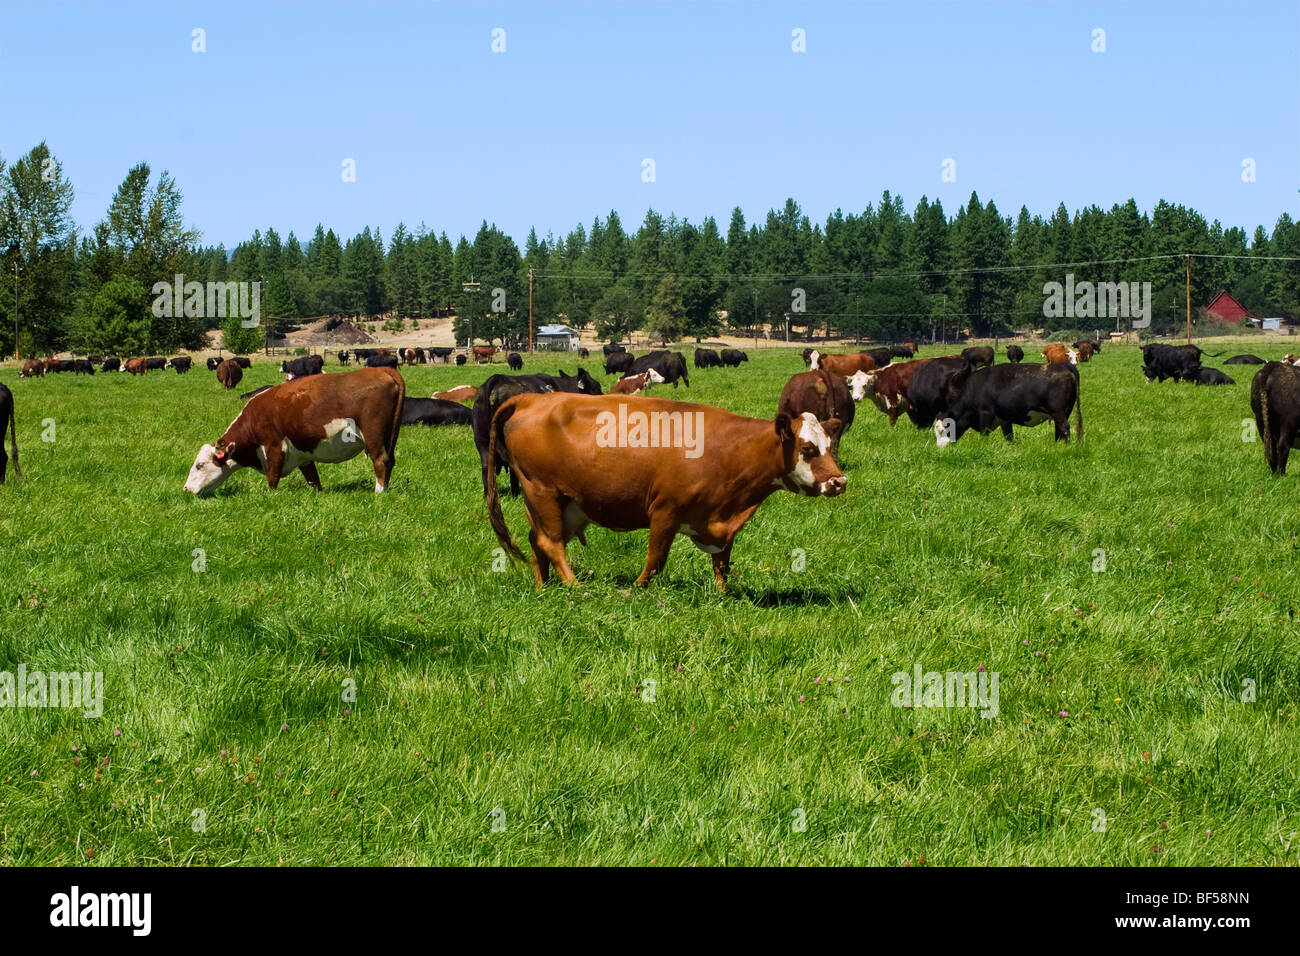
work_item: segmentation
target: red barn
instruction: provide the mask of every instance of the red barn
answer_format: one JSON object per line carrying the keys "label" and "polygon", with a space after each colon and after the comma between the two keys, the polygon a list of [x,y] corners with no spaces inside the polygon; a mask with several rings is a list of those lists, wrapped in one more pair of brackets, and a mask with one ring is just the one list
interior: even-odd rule
{"label": "red barn", "polygon": [[1207,313],[1217,321],[1240,324],[1243,319],[1254,318],[1249,312],[1226,291],[1220,291],[1205,308]]}

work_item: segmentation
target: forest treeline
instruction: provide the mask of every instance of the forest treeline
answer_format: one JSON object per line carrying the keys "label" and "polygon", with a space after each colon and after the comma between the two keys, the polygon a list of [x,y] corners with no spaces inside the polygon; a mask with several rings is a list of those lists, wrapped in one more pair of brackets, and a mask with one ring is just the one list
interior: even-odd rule
{"label": "forest treeline", "polygon": [[[1284,211],[1270,230],[1223,226],[1188,207],[1161,201],[1147,214],[1134,201],[1068,212],[1063,203],[1045,217],[1024,208],[1012,217],[974,194],[952,214],[923,195],[911,210],[889,190],[860,212],[835,211],[823,222],[812,222],[792,198],[753,222],[737,207],[723,228],[711,216],[697,224],[650,210],[637,228],[625,227],[615,211],[560,236],[530,231],[523,246],[485,220],[472,238],[400,223],[387,239],[370,227],[345,240],[321,224],[306,241],[268,226],[232,248],[204,244],[198,231],[184,224],[181,188],[165,171],[154,177],[147,162],[129,170],[100,221],[84,233],[69,216],[75,189],[44,142],[11,164],[0,158],[0,355],[13,354],[16,295],[19,352],[23,357],[65,350],[145,354],[201,347],[204,331],[222,326],[228,347],[242,352],[260,347],[267,328],[287,328],[303,317],[336,316],[369,322],[457,313],[456,338],[463,343],[471,317],[475,341],[525,341],[528,327],[528,276],[532,269],[535,324],[562,322],[613,339],[638,331],[666,341],[730,333],[901,340],[967,328],[975,336],[1031,328],[1115,327],[1115,320],[1044,319],[1044,284],[1073,273],[1077,281],[1151,281],[1156,329],[1182,321],[1186,254],[1193,253],[1192,301],[1201,306],[1225,288],[1255,315],[1300,319],[1300,261],[1300,231]],[[198,282],[260,282],[262,328],[243,329],[238,317],[155,315],[153,285],[179,276]]]}

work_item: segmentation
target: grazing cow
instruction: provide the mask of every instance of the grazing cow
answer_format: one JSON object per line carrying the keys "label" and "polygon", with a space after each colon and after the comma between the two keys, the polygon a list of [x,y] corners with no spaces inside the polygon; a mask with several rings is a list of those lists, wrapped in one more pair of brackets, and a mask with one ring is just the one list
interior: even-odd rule
{"label": "grazing cow", "polygon": [[455,358],[455,364],[458,366],[464,366],[467,362],[467,356],[464,354],[457,354]]}
{"label": "grazing cow", "polygon": [[1022,361],[1024,357],[1024,352],[1021,346],[1015,345],[1008,345],[1006,348],[1007,357],[1009,362],[1018,363]]}
{"label": "grazing cow", "polygon": [[663,383],[663,378],[655,369],[651,368],[639,374],[626,376],[618,381],[611,390],[611,394],[636,394],[649,388],[650,385]]}
{"label": "grazing cow", "polygon": [[246,393],[242,393],[240,396],[241,399],[246,401],[254,396],[271,388],[275,387],[275,384],[270,384],[258,388]]}
{"label": "grazing cow", "polygon": [[1208,367],[1200,367],[1197,371],[1194,380],[1197,385],[1229,385],[1236,384],[1234,380],[1219,369]]}
{"label": "grazing cow", "polygon": [[58,360],[56,372],[71,372],[76,373],[78,370],[77,360]]}
{"label": "grazing cow", "polygon": [[855,405],[846,381],[843,377],[823,369],[794,374],[787,382],[779,396],[778,405],[778,414],[785,414],[793,420],[798,420],[807,412],[819,421],[838,420],[842,427],[830,438],[829,452],[836,462],[840,462],[839,449],[840,438],[850,429],[856,412]]}
{"label": "grazing cow", "polygon": [[352,350],[353,359],[358,363],[362,363],[371,356],[379,353],[374,349],[357,348]]}
{"label": "grazing cow", "polygon": [[471,410],[458,402],[429,398],[410,397],[405,399],[402,414],[402,425],[470,425],[472,421]]}
{"label": "grazing cow", "polygon": [[206,361],[207,370],[214,371],[223,360],[222,358],[216,357],[209,357]]}
{"label": "grazing cow", "polygon": [[898,417],[909,410],[908,387],[917,369],[929,360],[924,359],[892,364],[874,372],[857,372],[849,382],[851,394],[856,402],[868,396],[881,411],[889,417],[891,426],[896,424]]}
{"label": "grazing cow", "polygon": [[132,375],[146,375],[148,370],[147,360],[143,358],[134,358],[127,361],[123,367],[124,371]]}
{"label": "grazing cow", "polygon": [[1100,340],[1088,339],[1084,339],[1073,343],[1073,347],[1081,352],[1084,345],[1089,346],[1092,354],[1099,354],[1101,350],[1101,344]]}
{"label": "grazing cow", "polygon": [[472,401],[477,394],[478,390],[477,386],[467,385],[461,385],[449,390],[436,392],[431,397],[437,399],[456,402],[460,403]]}
{"label": "grazing cow", "polygon": [[1226,360],[1223,364],[1241,364],[1260,365],[1265,364],[1265,360],[1252,354],[1247,353],[1234,356]]}
{"label": "grazing cow", "polygon": [[614,353],[620,353],[625,351],[624,345],[610,342],[603,345],[603,354],[607,356]]}
{"label": "grazing cow", "polygon": [[37,377],[41,377],[45,375],[45,367],[43,361],[32,359],[25,361],[19,374],[19,378]]}
{"label": "grazing cow", "polygon": [[707,348],[696,348],[694,353],[693,360],[694,366],[698,368],[715,367],[721,367],[722,362],[718,352],[713,349]]}
{"label": "grazing cow", "polygon": [[911,359],[915,354],[915,350],[907,345],[890,345],[889,350],[891,358]]}
{"label": "grazing cow", "polygon": [[918,429],[928,428],[935,422],[936,418],[946,413],[960,395],[972,370],[970,363],[960,356],[950,356],[925,360],[914,371],[907,386],[906,396],[908,404],[906,411],[910,419]]}
{"label": "grazing cow", "polygon": [[915,342],[905,342],[902,347],[909,349],[911,356],[915,356],[918,350],[918,348]]}
{"label": "grazing cow", "polygon": [[507,357],[507,364],[511,370],[518,371],[522,369],[523,365],[523,361],[521,355],[517,352],[511,351]]}
{"label": "grazing cow", "polygon": [[50,374],[60,371],[61,360],[50,358],[48,358],[43,361],[44,374]]}
{"label": "grazing cow", "polygon": [[429,350],[431,356],[441,359],[444,364],[447,364],[453,352],[453,348],[449,347],[431,347]]}
{"label": "grazing cow", "polygon": [[219,364],[215,372],[217,380],[226,390],[234,389],[242,379],[243,369],[232,359],[227,359]]}
{"label": "grazing cow", "polygon": [[366,358],[365,362],[366,368],[388,368],[397,369],[399,362],[397,355],[377,353]]}
{"label": "grazing cow", "polygon": [[5,481],[9,458],[4,446],[4,433],[7,427],[10,433],[14,474],[16,480],[22,480],[16,438],[16,418],[14,397],[10,389],[0,382],[0,485]]}
{"label": "grazing cow", "polygon": [[1006,440],[1013,440],[1013,425],[1032,427],[1050,419],[1055,425],[1055,440],[1070,441],[1069,415],[1074,409],[1078,438],[1083,438],[1078,370],[1067,364],[1057,363],[1053,365],[1010,364],[982,368],[971,373],[961,394],[951,406],[946,418],[934,423],[937,446],[941,448],[956,442],[964,433],[972,428],[984,435],[999,426]]}
{"label": "grazing cow", "polygon": [[346,366],[350,363],[351,357],[350,353],[346,350],[340,350],[337,355],[340,366]]}
{"label": "grazing cow", "polygon": [[607,353],[604,366],[606,374],[612,374],[625,373],[629,371],[635,359],[632,353],[621,351]]}
{"label": "grazing cow", "polygon": [[209,494],[239,468],[252,467],[266,475],[270,489],[275,491],[280,479],[298,468],[311,488],[321,489],[315,462],[333,463],[349,460],[364,450],[374,466],[377,494],[387,490],[394,462],[394,452],[402,421],[405,385],[400,374],[389,368],[359,370],[327,376],[308,376],[279,385],[252,398],[215,445],[204,445],[199,451],[184,488],[194,494]]}
{"label": "grazing cow", "polygon": [[810,367],[812,356],[816,350],[812,347],[803,348],[801,355],[803,361],[806,367]]}
{"label": "grazing cow", "polygon": [[993,366],[995,358],[995,353],[992,347],[984,346],[982,347],[970,347],[962,350],[961,355],[975,368]]}
{"label": "grazing cow", "polygon": [[486,362],[490,363],[498,350],[496,346],[474,346],[472,350],[476,362],[481,363]]}
{"label": "grazing cow", "polygon": [[737,349],[728,348],[721,350],[719,356],[721,365],[725,367],[738,367],[743,362],[747,362],[748,358],[746,353]]}
{"label": "grazing cow", "polygon": [[634,360],[628,370],[628,374],[637,374],[652,368],[659,373],[665,383],[671,382],[676,389],[679,378],[689,387],[689,381],[684,353],[660,350],[651,352]]}
{"label": "grazing cow", "polygon": [[[498,458],[490,458],[488,451],[490,426],[494,415],[501,404],[512,396],[525,393],[579,392],[592,395],[602,395],[600,384],[584,369],[580,369],[576,376],[569,376],[561,370],[557,376],[537,374],[515,376],[502,374],[493,375],[479,388],[472,407],[473,417],[472,421],[475,444],[480,457],[482,481],[485,495],[490,484],[495,485],[495,477],[507,464]],[[511,476],[511,494],[518,495],[519,487],[512,471]]]}
{"label": "grazing cow", "polygon": [[1078,355],[1078,363],[1085,363],[1089,361],[1095,351],[1093,343],[1089,341],[1084,341],[1075,345]]}
{"label": "grazing cow", "polygon": [[310,355],[288,360],[282,361],[280,372],[286,374],[286,380],[291,381],[297,378],[318,374],[322,374],[324,362],[323,357],[318,355]]}
{"label": "grazing cow", "polygon": [[146,370],[150,371],[157,370],[164,370],[167,366],[167,359],[162,357],[149,357],[144,360]]}
{"label": "grazing cow", "polygon": [[1144,374],[1148,385],[1154,380],[1162,383],[1167,377],[1177,381],[1195,381],[1200,365],[1200,356],[1203,351],[1194,345],[1173,346],[1157,343],[1143,346]]}
{"label": "grazing cow", "polygon": [[251,367],[251,361],[247,356],[232,356],[232,360],[236,362],[242,369],[246,370]]}
{"label": "grazing cow", "polygon": [[95,368],[93,363],[87,359],[78,359],[73,362],[74,367],[73,371],[77,374],[95,375]]}
{"label": "grazing cow", "polygon": [[894,357],[893,349],[885,347],[866,349],[860,351],[871,356],[876,364],[876,368],[882,368],[888,365]]}
{"label": "grazing cow", "polygon": [[1045,346],[1041,353],[1047,364],[1064,364],[1077,365],[1078,354],[1076,350],[1059,343],[1055,343]]}
{"label": "grazing cow", "polygon": [[407,365],[417,364],[417,356],[416,351],[412,348],[399,349],[399,358]]}
{"label": "grazing cow", "polygon": [[415,350],[417,363],[421,365],[429,364],[429,359],[425,349],[421,347],[417,347]]}
{"label": "grazing cow", "polygon": [[1259,435],[1263,443],[1266,463],[1276,475],[1285,475],[1290,449],[1300,446],[1300,369],[1286,362],[1268,362],[1256,373],[1251,384],[1251,404]]}
{"label": "grazing cow", "polygon": [[105,359],[101,367],[101,371],[106,372],[120,371],[122,364],[120,358],[116,357],[111,357]]}
{"label": "grazing cow", "polygon": [[822,354],[816,350],[812,350],[809,357],[811,370],[815,371],[822,368],[847,378],[859,371],[870,372],[876,368],[876,363],[873,357],[866,353]]}
{"label": "grazing cow", "polygon": [[192,368],[192,358],[189,356],[177,356],[172,358],[169,364],[177,373],[178,375],[187,373]]}
{"label": "grazing cow", "polygon": [[585,347],[581,347],[577,350],[578,354],[578,357],[583,360],[587,359],[589,356],[589,350]]}
{"label": "grazing cow", "polygon": [[[646,397],[631,400],[614,396],[524,394],[510,398],[497,410],[490,427],[489,456],[502,453],[524,489],[537,586],[546,584],[552,564],[563,584],[575,582],[564,548],[573,536],[585,543],[584,529],[591,522],[616,531],[650,529],[647,558],[636,583],[643,587],[664,569],[672,542],[679,531],[712,557],[716,587],[725,592],[734,537],[766,498],[779,488],[809,496],[842,494],[848,482],[829,454],[831,435],[840,431],[837,419],[820,423],[809,413],[796,420],[779,413],[775,421],[745,418],[719,408]],[[524,559],[506,527],[494,481],[487,494],[487,510],[498,541],[513,557]]]}

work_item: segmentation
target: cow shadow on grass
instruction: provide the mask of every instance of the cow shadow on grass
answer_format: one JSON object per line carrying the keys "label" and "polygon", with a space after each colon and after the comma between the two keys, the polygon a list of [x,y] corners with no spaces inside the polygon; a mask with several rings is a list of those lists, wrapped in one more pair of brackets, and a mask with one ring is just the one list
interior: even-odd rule
{"label": "cow shadow on grass", "polygon": [[755,588],[729,586],[727,594],[735,599],[747,601],[755,607],[762,608],[802,607],[812,605],[824,606],[842,598],[841,592],[811,588],[788,588],[759,590]]}

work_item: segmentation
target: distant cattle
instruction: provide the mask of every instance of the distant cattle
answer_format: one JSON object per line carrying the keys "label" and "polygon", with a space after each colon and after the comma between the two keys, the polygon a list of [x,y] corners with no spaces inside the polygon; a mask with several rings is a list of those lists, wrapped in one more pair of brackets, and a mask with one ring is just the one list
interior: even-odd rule
{"label": "distant cattle", "polygon": [[472,401],[478,392],[478,387],[470,385],[461,385],[449,390],[436,392],[431,397],[437,399],[456,402],[462,402]]}
{"label": "distant cattle", "polygon": [[926,360],[913,372],[907,387],[908,417],[918,429],[929,428],[939,416],[944,414],[960,395],[972,370],[969,362],[959,356],[950,356]]}
{"label": "distant cattle", "polygon": [[476,362],[491,362],[498,349],[496,346],[473,346],[472,351]]}
{"label": "distant cattle", "polygon": [[471,409],[457,402],[430,398],[407,397],[404,401],[402,416],[402,425],[471,425]]}
{"label": "distant cattle", "polygon": [[167,366],[167,359],[162,357],[149,357],[145,359],[145,367],[147,371],[164,370]]}
{"label": "distant cattle", "polygon": [[823,354],[813,349],[809,356],[811,370],[825,369],[847,378],[859,371],[870,372],[878,366],[872,356],[866,353]]}
{"label": "distant cattle", "polygon": [[431,347],[429,351],[432,356],[441,359],[444,364],[448,362],[454,350],[450,347]]}
{"label": "distant cattle", "polygon": [[811,413],[818,422],[837,418],[841,425],[830,438],[830,454],[838,463],[840,440],[850,427],[857,411],[847,383],[843,377],[823,369],[794,374],[787,382],[778,398],[778,414],[784,414],[797,421],[806,413]]}
{"label": "distant cattle", "polygon": [[[494,415],[501,404],[509,398],[519,394],[569,392],[596,395],[603,394],[600,385],[585,369],[579,369],[577,376],[569,376],[561,370],[557,376],[537,374],[515,376],[502,374],[493,375],[479,388],[472,409],[473,415],[472,422],[475,444],[480,456],[482,482],[485,496],[491,483],[495,487],[495,477],[506,464],[502,459],[489,457],[490,426]],[[520,488],[512,471],[511,476],[511,493],[517,495]]]}
{"label": "distant cattle", "polygon": [[217,381],[226,389],[234,389],[242,379],[243,369],[232,359],[227,359],[219,364],[215,371]]}
{"label": "distant cattle", "polygon": [[270,489],[275,490],[281,478],[298,469],[312,489],[321,489],[315,462],[343,462],[365,451],[374,466],[377,493],[387,490],[395,460],[395,446],[400,432],[405,388],[401,375],[393,369],[362,369],[335,375],[306,376],[277,386],[252,398],[215,445],[204,445],[199,451],[184,488],[195,494],[209,494],[235,471],[249,466],[266,475]]}
{"label": "distant cattle", "polygon": [[409,365],[417,364],[418,358],[415,348],[404,348],[399,350],[399,356],[404,364]]}
{"label": "distant cattle", "polygon": [[696,348],[694,353],[693,360],[694,366],[698,368],[717,367],[721,366],[722,362],[718,352],[713,349],[707,348]]}
{"label": "distant cattle", "polygon": [[810,367],[811,363],[811,357],[816,350],[810,346],[802,350],[801,357],[806,367]]}
{"label": "distant cattle", "polygon": [[1024,352],[1021,346],[1015,345],[1008,345],[1006,348],[1007,357],[1009,362],[1018,363],[1022,361],[1024,357]]}
{"label": "distant cattle", "polygon": [[1235,384],[1234,380],[1219,369],[1201,366],[1197,371],[1194,378],[1195,384],[1212,386],[1215,385],[1228,385]]}
{"label": "distant cattle", "polygon": [[1041,353],[1047,364],[1064,364],[1077,365],[1078,351],[1059,343],[1055,343],[1045,346]]}
{"label": "distant cattle", "polygon": [[464,366],[467,362],[467,356],[464,354],[457,354],[455,357],[455,364],[458,366]]}
{"label": "distant cattle", "polygon": [[1252,380],[1250,400],[1260,438],[1263,444],[1266,463],[1276,475],[1285,475],[1290,449],[1300,446],[1300,369],[1288,363],[1280,362],[1269,362],[1259,369]]}
{"label": "distant cattle", "polygon": [[653,384],[659,384],[664,381],[662,377],[655,369],[651,368],[639,374],[626,376],[618,381],[611,390],[611,394],[636,394],[646,389]]}
{"label": "distant cattle", "polygon": [[340,366],[347,366],[352,358],[348,350],[342,350],[338,352],[337,356]]}
{"label": "distant cattle", "polygon": [[1192,345],[1173,346],[1158,343],[1143,346],[1144,374],[1148,385],[1153,381],[1163,382],[1167,377],[1177,381],[1195,381],[1200,367],[1200,356],[1205,353],[1199,347]]}
{"label": "distant cattle", "polygon": [[399,366],[399,361],[397,356],[390,354],[385,354],[375,353],[366,358],[365,363],[366,367],[371,368],[390,368],[395,369]]}
{"label": "distant cattle", "polygon": [[602,346],[603,353],[607,356],[614,353],[620,353],[626,351],[624,346],[620,343],[607,343]]}
{"label": "distant cattle", "polygon": [[108,372],[119,371],[121,367],[121,360],[117,357],[111,357],[105,359],[101,367],[101,371]]}
{"label": "distant cattle", "polygon": [[[539,587],[547,584],[552,566],[565,585],[575,581],[564,550],[574,536],[585,543],[584,530],[592,522],[619,532],[649,528],[648,554],[636,584],[643,587],[664,569],[673,540],[679,532],[712,557],[716,588],[725,592],[735,536],[766,497],[781,488],[804,496],[837,496],[845,490],[847,481],[829,454],[830,435],[838,431],[838,420],[820,423],[809,413],[796,420],[779,413],[775,421],[745,418],[719,408],[646,397],[632,401],[616,396],[521,394],[504,401],[491,421],[488,455],[504,458],[522,486],[526,501],[535,580]],[[514,557],[524,559],[504,522],[495,481],[491,482],[486,501],[491,525],[501,546]],[[633,440],[633,431],[620,432],[618,415],[641,415],[654,434]]]}
{"label": "distant cattle", "polygon": [[739,367],[740,363],[749,361],[746,353],[737,349],[728,348],[721,350],[719,357],[722,366],[727,367]]}
{"label": "distant cattle", "polygon": [[622,351],[606,353],[605,365],[604,366],[606,374],[615,374],[627,372],[631,367],[635,360],[633,354]]}
{"label": "distant cattle", "polygon": [[1265,360],[1255,355],[1247,353],[1234,356],[1226,360],[1223,364],[1239,364],[1260,365],[1265,364]]}
{"label": "distant cattle", "polygon": [[25,361],[19,374],[19,378],[38,377],[42,377],[45,373],[45,367],[43,362],[39,360],[30,359]]}
{"label": "distant cattle", "polygon": [[510,369],[517,371],[522,369],[523,365],[523,361],[521,355],[517,352],[511,351],[507,357],[507,363]]}
{"label": "distant cattle", "polygon": [[124,371],[132,375],[144,375],[148,372],[147,360],[143,358],[128,359],[123,368]]}
{"label": "distant cattle", "polygon": [[577,350],[579,359],[587,359],[589,356],[589,350],[585,347],[581,347]]}
{"label": "distant cattle", "polygon": [[1074,348],[1081,351],[1084,344],[1088,345],[1092,353],[1099,354],[1101,350],[1101,340],[1085,339],[1073,343]]}
{"label": "distant cattle", "polygon": [[176,371],[178,375],[187,373],[192,368],[192,358],[189,356],[175,356],[170,361],[169,366]]}
{"label": "distant cattle", "polygon": [[972,367],[988,367],[994,364],[995,358],[995,353],[992,347],[984,346],[979,347],[970,347],[962,350],[961,356],[971,363]]}
{"label": "distant cattle", "polygon": [[1086,363],[1090,360],[1095,351],[1094,344],[1089,341],[1084,341],[1075,345],[1078,355],[1078,363]]}
{"label": "distant cattle", "polygon": [[77,374],[95,375],[95,368],[93,363],[87,359],[78,359],[73,361],[74,367],[73,371]]}
{"label": "distant cattle", "polygon": [[10,456],[6,452],[4,445],[5,431],[9,430],[15,480],[22,480],[16,438],[16,415],[14,398],[10,389],[0,382],[0,484],[4,483]]}
{"label": "distant cattle", "polygon": [[231,359],[236,362],[241,368],[246,370],[251,367],[251,361],[248,357],[235,355]]}
{"label": "distant cattle", "polygon": [[662,376],[664,383],[672,383],[675,389],[679,379],[689,387],[689,378],[687,372],[687,365],[683,353],[661,350],[651,352],[634,360],[628,370],[628,374],[637,374],[652,368]]}
{"label": "distant cattle", "polygon": [[[864,373],[855,373],[854,380],[850,380],[850,389],[855,401],[861,397],[869,398],[889,418],[891,426],[895,425],[899,416],[907,412],[911,407],[908,395],[908,389],[913,376],[920,367],[928,361],[924,359],[891,364],[882,369]],[[861,383],[855,381],[861,376]]]}
{"label": "distant cattle", "polygon": [[892,358],[896,358],[911,359],[915,354],[915,348],[907,344],[902,345],[890,345],[889,350]]}
{"label": "distant cattle", "polygon": [[422,364],[420,365],[428,364],[428,356],[424,348],[418,346],[415,350],[417,364]]}
{"label": "distant cattle", "polygon": [[888,365],[894,357],[894,351],[890,348],[884,347],[860,350],[862,353],[870,355],[873,359],[877,368],[882,368]]}
{"label": "distant cattle", "polygon": [[1056,440],[1070,441],[1069,413],[1074,410],[1078,437],[1083,438],[1083,426],[1077,369],[1068,364],[1057,363],[1053,365],[1019,364],[985,367],[970,374],[962,391],[945,416],[934,424],[937,445],[942,447],[955,442],[967,431],[973,429],[984,434],[1000,426],[1006,440],[1013,440],[1013,425],[1032,427],[1050,419],[1054,424]]}
{"label": "distant cattle", "polygon": [[322,374],[324,362],[323,356],[318,355],[310,355],[283,361],[280,368],[281,373],[285,374],[288,381],[312,375]]}
{"label": "distant cattle", "polygon": [[222,358],[214,356],[208,358],[206,361],[207,370],[214,371],[223,360]]}
{"label": "distant cattle", "polygon": [[357,363],[362,363],[374,354],[379,354],[377,350],[365,348],[352,349],[352,357]]}

